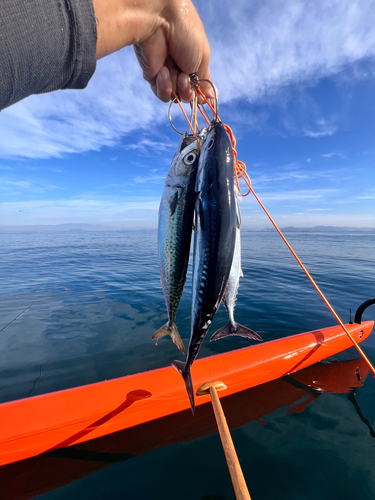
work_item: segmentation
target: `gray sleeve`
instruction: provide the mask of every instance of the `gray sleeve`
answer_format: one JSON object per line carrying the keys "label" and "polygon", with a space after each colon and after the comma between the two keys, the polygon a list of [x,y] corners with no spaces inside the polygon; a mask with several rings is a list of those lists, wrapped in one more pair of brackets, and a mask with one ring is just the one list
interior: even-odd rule
{"label": "gray sleeve", "polygon": [[29,95],[48,92],[60,89],[80,89],[86,87],[96,68],[96,42],[97,38],[96,23],[92,0],[0,0],[0,110],[13,104]]}

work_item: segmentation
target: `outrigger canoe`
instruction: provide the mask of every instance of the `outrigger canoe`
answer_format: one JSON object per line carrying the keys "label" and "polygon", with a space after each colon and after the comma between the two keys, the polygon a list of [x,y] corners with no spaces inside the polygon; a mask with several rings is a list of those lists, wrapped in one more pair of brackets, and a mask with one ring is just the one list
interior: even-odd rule
{"label": "outrigger canoe", "polygon": [[[190,407],[184,383],[174,368],[172,366],[111,380],[6,403],[0,405],[0,466],[98,438],[185,410]],[[352,343],[341,327],[337,326],[291,336],[200,359],[195,362],[192,369],[195,390],[204,383],[215,380],[222,380],[229,388],[219,396],[225,397],[296,372],[351,347]],[[360,324],[345,325],[356,342],[360,343],[370,335],[374,325],[373,321],[359,322]],[[210,396],[203,396],[196,399],[197,406],[207,403]]]}

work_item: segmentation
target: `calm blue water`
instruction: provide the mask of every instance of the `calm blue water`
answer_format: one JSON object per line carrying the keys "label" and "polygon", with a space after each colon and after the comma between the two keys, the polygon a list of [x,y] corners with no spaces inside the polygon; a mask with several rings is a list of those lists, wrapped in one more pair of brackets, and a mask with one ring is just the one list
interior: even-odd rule
{"label": "calm blue water", "polygon": [[[156,231],[72,232],[54,233],[0,233],[1,284],[0,295],[0,402],[95,382],[168,365],[180,355],[170,340],[162,339],[156,347],[150,336],[167,320],[157,261]],[[225,398],[227,406],[235,408],[232,434],[253,500],[375,499],[375,432],[375,380],[369,375],[353,396],[338,392],[319,394],[304,390],[295,382],[277,381],[246,392],[240,400]],[[178,420],[169,420],[115,435],[113,444],[103,443],[112,454],[92,451],[90,461],[97,466],[87,469],[82,478],[37,497],[43,499],[161,499],[234,500],[234,495],[218,435],[214,432],[212,410],[208,407],[194,417],[188,412]],[[266,340],[333,325],[335,321],[277,234],[265,232],[242,232],[243,275],[236,310],[237,321],[257,331]],[[349,307],[354,311],[365,300],[375,295],[375,233],[303,233],[287,234],[295,250],[343,320],[349,321]],[[187,346],[190,333],[191,274],[190,270],[176,325]],[[19,477],[42,477],[45,465],[35,459],[3,469],[7,474],[16,471]],[[200,352],[200,357],[249,345],[245,339],[236,338],[210,344],[206,340]],[[87,445],[70,458],[78,468],[87,463]],[[361,344],[370,359],[375,364],[375,336]],[[356,350],[350,349],[330,360],[343,362],[357,358]],[[216,316],[211,332],[227,322],[223,306]],[[160,437],[164,428],[175,429],[174,438]],[[364,319],[375,318],[374,306],[364,314]],[[245,407],[255,413],[240,415]],[[188,427],[194,430],[188,437],[185,432]],[[15,494],[10,498],[27,498]]]}

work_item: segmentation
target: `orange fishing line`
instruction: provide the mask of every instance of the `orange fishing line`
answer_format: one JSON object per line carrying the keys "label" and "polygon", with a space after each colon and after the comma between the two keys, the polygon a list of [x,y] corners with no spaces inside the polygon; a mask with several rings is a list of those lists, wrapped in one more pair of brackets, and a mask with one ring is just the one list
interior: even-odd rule
{"label": "orange fishing line", "polygon": [[283,240],[312,284],[328,308],[345,332],[349,338],[360,354],[366,362],[375,376],[375,369],[367,357],[352,336],[333,308],[320,289],[316,283],[294,251],[289,243],[284,236],[279,228],[256,194],[252,188],[250,188],[254,196]]}
{"label": "orange fishing line", "polygon": [[186,114],[181,104],[180,100],[173,90],[172,91],[174,96],[177,103],[178,103],[183,114],[188,123],[191,130],[195,139],[197,142],[199,150],[201,151],[201,148],[200,143],[192,126],[189,119]]}

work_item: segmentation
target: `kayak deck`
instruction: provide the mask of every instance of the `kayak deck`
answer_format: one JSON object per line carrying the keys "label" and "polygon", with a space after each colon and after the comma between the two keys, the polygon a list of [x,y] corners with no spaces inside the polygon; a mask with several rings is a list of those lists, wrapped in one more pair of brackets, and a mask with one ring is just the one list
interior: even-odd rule
{"label": "kayak deck", "polygon": [[[171,366],[116,379],[1,404],[0,409],[0,465],[6,464],[103,436],[187,409],[190,405],[183,380],[174,368]],[[351,347],[352,343],[340,326],[336,326],[292,336],[197,360],[191,368],[195,391],[203,383],[214,380],[222,380],[228,387],[222,395],[227,396],[297,371]],[[358,344],[369,336],[374,326],[373,320],[359,324],[345,325]],[[196,404],[200,405],[209,401],[209,396],[196,398]]]}

